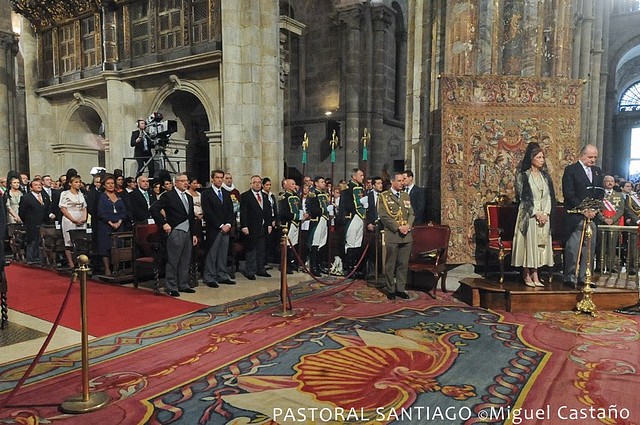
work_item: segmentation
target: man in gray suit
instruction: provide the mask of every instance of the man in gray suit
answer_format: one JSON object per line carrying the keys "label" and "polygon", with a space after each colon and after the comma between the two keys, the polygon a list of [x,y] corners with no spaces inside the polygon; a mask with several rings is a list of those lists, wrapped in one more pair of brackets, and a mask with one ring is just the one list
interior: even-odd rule
{"label": "man in gray suit", "polygon": [[409,195],[403,189],[404,173],[395,173],[391,182],[391,188],[381,194],[378,203],[378,215],[384,229],[384,234],[386,249],[386,256],[385,271],[387,299],[392,300],[397,297],[408,300],[409,296],[405,291],[406,282],[408,271],[408,264],[413,241],[411,231],[415,218]]}

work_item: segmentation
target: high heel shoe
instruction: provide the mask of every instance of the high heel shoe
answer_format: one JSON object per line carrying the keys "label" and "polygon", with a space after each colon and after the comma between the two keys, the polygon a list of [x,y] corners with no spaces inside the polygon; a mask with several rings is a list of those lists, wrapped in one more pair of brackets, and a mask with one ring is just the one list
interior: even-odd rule
{"label": "high heel shoe", "polygon": [[537,271],[531,273],[532,280],[535,287],[543,287],[545,286],[539,279]]}
{"label": "high heel shoe", "polygon": [[529,286],[530,287],[534,287],[536,286],[531,277],[529,274],[527,274],[523,276],[523,277],[525,285]]}

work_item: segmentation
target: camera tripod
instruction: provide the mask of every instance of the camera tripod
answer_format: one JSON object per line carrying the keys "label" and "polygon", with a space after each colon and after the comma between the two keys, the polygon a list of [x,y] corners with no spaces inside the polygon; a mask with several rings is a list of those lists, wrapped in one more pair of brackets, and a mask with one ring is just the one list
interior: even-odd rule
{"label": "camera tripod", "polygon": [[143,165],[140,170],[138,170],[137,174],[140,175],[149,169],[149,165],[153,163],[155,164],[154,171],[153,175],[149,177],[154,179],[161,176],[163,171],[169,171],[170,173],[177,174],[178,172],[169,158],[166,153],[166,148],[161,146],[156,146],[154,149],[154,153]]}

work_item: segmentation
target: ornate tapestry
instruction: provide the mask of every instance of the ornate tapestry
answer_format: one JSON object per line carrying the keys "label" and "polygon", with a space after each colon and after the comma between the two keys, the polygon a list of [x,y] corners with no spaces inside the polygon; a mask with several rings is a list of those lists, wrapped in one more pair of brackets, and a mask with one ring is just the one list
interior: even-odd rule
{"label": "ornate tapestry", "polygon": [[515,199],[514,184],[516,171],[528,143],[533,141],[539,143],[545,151],[547,167],[552,177],[558,201],[562,200],[561,180],[564,167],[577,160],[580,143],[580,101],[582,81],[557,78],[530,78],[510,76],[472,76],[466,77],[446,76],[441,79],[443,107],[442,126],[441,221],[452,228],[449,263],[475,263],[475,224],[477,219],[484,218],[483,205],[501,195],[507,195],[511,200]]}

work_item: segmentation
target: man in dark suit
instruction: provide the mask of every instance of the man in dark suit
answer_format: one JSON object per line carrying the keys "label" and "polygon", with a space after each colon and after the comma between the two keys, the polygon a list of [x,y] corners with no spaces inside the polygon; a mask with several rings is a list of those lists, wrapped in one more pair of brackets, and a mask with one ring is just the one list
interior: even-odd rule
{"label": "man in dark suit", "polygon": [[156,200],[155,194],[149,190],[149,178],[142,175],[137,178],[137,188],[131,191],[128,196],[133,223],[147,222],[151,217],[149,210],[150,207]]}
{"label": "man in dark suit", "polygon": [[245,277],[250,280],[255,280],[257,276],[270,277],[265,268],[265,238],[272,230],[272,222],[271,209],[266,195],[262,190],[262,180],[260,176],[254,175],[251,179],[251,188],[247,191],[241,194],[240,201],[240,228],[245,237],[246,266]]}
{"label": "man in dark suit", "polygon": [[166,246],[166,251],[165,291],[171,296],[176,297],[180,296],[179,292],[194,293],[195,291],[189,287],[190,277],[189,273],[192,247],[197,244],[198,237],[195,233],[195,219],[193,198],[186,193],[189,183],[189,179],[186,173],[182,173],[176,176],[174,188],[161,196],[149,209],[155,222],[167,235]]}
{"label": "man in dark suit", "polygon": [[367,255],[367,269],[369,275],[375,274],[375,264],[376,252],[380,252],[379,249],[380,238],[378,236],[381,226],[378,220],[379,216],[378,215],[377,207],[380,194],[383,192],[383,182],[381,177],[377,176],[372,178],[372,188],[367,195],[367,202],[368,206],[366,212],[366,231],[365,235],[370,244],[370,248]]}
{"label": "man in dark suit", "polygon": [[426,197],[426,189],[416,186],[414,182],[414,174],[410,169],[403,172],[404,180],[403,184],[406,192],[409,194],[412,207],[414,212],[416,225],[425,223]]}
{"label": "man in dark suit", "polygon": [[206,229],[207,242],[209,249],[206,257],[203,278],[206,286],[217,288],[219,283],[228,284],[235,284],[227,271],[227,255],[229,247],[230,233],[235,217],[233,210],[233,203],[230,193],[222,188],[224,175],[224,170],[214,170],[211,174],[212,186],[202,191],[201,201]]}
{"label": "man in dark suit", "polygon": [[[596,225],[594,220],[599,210],[587,209],[580,214],[568,214],[566,228],[569,233],[566,241],[564,253],[564,283],[576,289],[578,282],[584,283],[588,257],[593,262],[595,257],[596,235]],[[585,198],[602,198],[603,192],[603,175],[601,169],[595,165],[598,155],[598,149],[593,145],[586,145],[581,149],[579,159],[576,163],[570,165],[565,168],[562,180],[562,184],[564,199],[564,206],[567,211],[577,208]],[[590,245],[588,239],[582,237],[584,225],[586,219],[591,219],[592,238]],[[578,271],[578,254],[581,250],[580,264]],[[588,254],[589,244],[591,249]],[[583,239],[582,248],[580,243]]]}
{"label": "man in dark suit", "polygon": [[42,194],[42,182],[38,179],[34,179],[30,184],[30,191],[21,197],[19,207],[19,213],[25,227],[26,233],[26,258],[27,262],[40,262],[40,227],[46,222],[55,217],[51,212],[51,201],[49,197]]}
{"label": "man in dark suit", "polygon": [[[142,174],[142,170],[145,164],[152,156],[152,152],[153,144],[145,130],[146,128],[146,121],[142,119],[137,119],[137,126],[138,130],[132,132],[129,146],[134,147],[134,155],[138,164],[138,169],[136,175],[136,177]],[[148,166],[149,176],[154,178],[155,170],[154,161],[150,161]]]}

